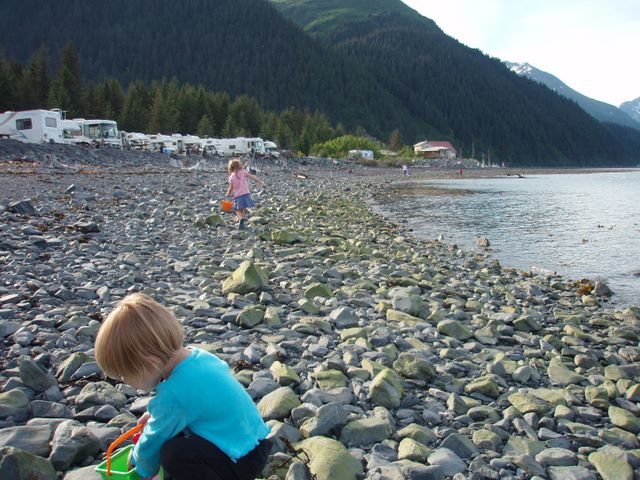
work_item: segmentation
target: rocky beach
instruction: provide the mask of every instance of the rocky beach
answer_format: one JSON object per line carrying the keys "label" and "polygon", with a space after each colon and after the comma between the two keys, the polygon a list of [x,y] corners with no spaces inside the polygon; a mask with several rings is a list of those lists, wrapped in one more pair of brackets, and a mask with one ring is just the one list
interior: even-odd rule
{"label": "rocky beach", "polygon": [[640,480],[640,308],[613,311],[604,300],[607,286],[515,271],[481,253],[466,252],[444,242],[418,240],[406,228],[376,214],[371,207],[375,197],[403,179],[397,170],[369,168],[320,160],[292,160],[276,166],[260,161],[257,169],[267,188],[252,192],[258,206],[251,214],[249,231],[238,231],[231,215],[219,212],[219,202],[227,188],[224,162],[191,158],[183,162],[159,154],[53,146],[29,146],[0,140],[0,480],[92,480],[110,442],[134,424],[151,398],[104,376],[93,357],[93,343],[101,322],[119,299],[134,291],[146,292],[173,310],[185,326],[187,343],[216,354],[230,365],[272,428],[273,453],[262,477],[272,480],[422,480],[469,479]]}

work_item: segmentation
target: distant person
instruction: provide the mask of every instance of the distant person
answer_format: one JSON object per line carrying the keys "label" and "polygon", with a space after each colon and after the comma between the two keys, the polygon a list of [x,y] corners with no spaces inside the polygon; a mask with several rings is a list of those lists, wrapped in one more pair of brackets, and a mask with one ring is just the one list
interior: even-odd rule
{"label": "distant person", "polygon": [[404,176],[409,176],[410,174],[410,172],[408,166],[405,164],[403,164],[402,167],[402,169]]}
{"label": "distant person", "polygon": [[238,229],[243,230],[246,228],[245,209],[254,207],[255,203],[252,199],[249,190],[248,179],[255,181],[264,188],[265,184],[259,178],[245,170],[241,162],[238,158],[234,158],[229,161],[228,166],[229,179],[228,180],[229,185],[226,196],[231,196],[233,193],[234,201],[234,207],[238,220]]}
{"label": "distant person", "polygon": [[138,475],[144,479],[155,478],[161,465],[166,473],[172,480],[219,480],[223,479],[252,480],[259,476],[264,468],[270,449],[270,441],[265,439],[271,429],[263,420],[254,402],[244,388],[233,376],[227,364],[216,356],[201,349],[183,347],[184,329],[173,313],[150,297],[140,293],[133,293],[120,302],[103,323],[96,338],[95,349],[96,360],[106,374],[141,390],[155,391],[155,396],[149,401],[146,413],[137,421],[145,427],[129,458]]}

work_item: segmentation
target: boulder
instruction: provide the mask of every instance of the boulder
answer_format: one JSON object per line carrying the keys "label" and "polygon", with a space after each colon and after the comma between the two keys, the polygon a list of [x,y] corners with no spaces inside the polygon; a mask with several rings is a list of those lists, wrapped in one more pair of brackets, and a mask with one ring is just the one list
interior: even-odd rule
{"label": "boulder", "polygon": [[268,276],[261,268],[257,266],[250,260],[245,260],[223,283],[222,290],[223,296],[232,293],[246,294],[250,292],[263,290],[268,284]]}
{"label": "boulder", "polygon": [[316,476],[317,480],[357,480],[358,476],[363,474],[363,467],[359,460],[353,457],[341,443],[335,440],[325,437],[318,436],[310,438],[296,444],[295,447],[303,450],[310,457],[309,468],[312,474]]}
{"label": "boulder", "polygon": [[57,476],[55,468],[49,460],[32,454],[23,450],[11,447],[2,447],[0,450],[0,478],[10,480],[56,480]]}

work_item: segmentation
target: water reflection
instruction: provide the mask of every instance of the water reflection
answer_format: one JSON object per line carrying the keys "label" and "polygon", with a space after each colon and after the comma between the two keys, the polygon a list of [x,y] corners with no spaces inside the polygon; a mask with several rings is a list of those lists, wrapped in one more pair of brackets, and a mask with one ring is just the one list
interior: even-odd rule
{"label": "water reflection", "polygon": [[[457,244],[467,249],[476,249],[475,238],[480,234],[490,239],[495,255],[504,265],[527,270],[532,266],[554,271],[575,279],[586,278],[605,280],[616,293],[613,301],[619,306],[640,302],[640,276],[634,275],[640,268],[640,172],[529,176],[525,179],[512,178],[427,181],[410,195],[394,195],[378,209],[392,218],[403,218],[419,237],[435,238],[442,234],[447,242]],[[424,194],[431,189],[439,191],[437,195]],[[445,189],[454,189],[453,195],[447,195]],[[460,189],[465,189],[470,195],[460,195]]]}

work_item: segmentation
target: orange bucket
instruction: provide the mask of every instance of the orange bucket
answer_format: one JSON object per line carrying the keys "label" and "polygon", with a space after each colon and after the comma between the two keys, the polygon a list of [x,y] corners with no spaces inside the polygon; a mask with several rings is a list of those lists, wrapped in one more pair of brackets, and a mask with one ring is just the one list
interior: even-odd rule
{"label": "orange bucket", "polygon": [[224,199],[224,200],[221,201],[220,207],[223,212],[231,212],[233,209],[233,201]]}

